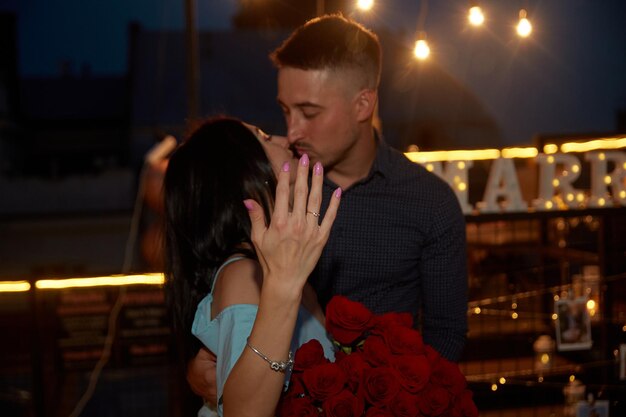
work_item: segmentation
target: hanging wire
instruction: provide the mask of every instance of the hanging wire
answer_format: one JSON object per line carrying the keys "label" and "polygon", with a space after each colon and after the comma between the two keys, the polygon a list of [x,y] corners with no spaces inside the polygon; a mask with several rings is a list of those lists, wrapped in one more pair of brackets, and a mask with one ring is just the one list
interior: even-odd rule
{"label": "hanging wire", "polygon": [[[88,387],[77,403],[74,409],[69,415],[69,417],[76,417],[80,416],[88,402],[93,396],[103,368],[109,362],[117,328],[117,320],[123,304],[127,290],[127,286],[120,286],[116,300],[109,315],[108,324],[108,331],[105,340],[101,356],[89,376]],[[139,227],[143,205],[143,198],[145,193],[148,164],[144,164],[141,171],[133,212],[126,244],[122,270],[122,274],[126,274],[130,271],[132,264],[136,240],[138,235]]]}
{"label": "hanging wire", "polygon": [[[121,270],[121,274],[128,274],[131,270],[134,257],[136,240],[138,236],[146,189],[148,170],[161,160],[167,156],[176,145],[175,137],[167,136],[162,142],[156,145],[146,154],[139,177],[139,181],[124,254],[123,264]],[[127,293],[127,286],[120,286],[116,300],[109,315],[108,324],[108,330],[101,355],[89,377],[88,387],[68,417],[78,417],[83,411],[85,406],[93,396],[103,368],[109,361],[117,329],[117,321]]]}
{"label": "hanging wire", "polygon": [[426,18],[428,14],[429,4],[428,0],[421,0],[420,3],[420,10],[418,15],[417,24],[417,31],[418,35],[421,32],[425,31],[425,26]]}

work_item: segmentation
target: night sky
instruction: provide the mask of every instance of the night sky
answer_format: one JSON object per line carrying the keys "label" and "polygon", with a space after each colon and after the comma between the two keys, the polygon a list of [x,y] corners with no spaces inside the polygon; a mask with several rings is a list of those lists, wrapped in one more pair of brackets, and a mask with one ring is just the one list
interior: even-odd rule
{"label": "night sky", "polygon": [[[431,0],[424,20],[432,50],[433,61],[474,94],[491,114],[501,128],[505,141],[512,144],[528,142],[534,134],[574,134],[613,132],[617,127],[617,112],[626,110],[626,2],[621,0],[481,1],[487,17],[486,26],[478,31],[468,28],[465,19],[467,1]],[[0,0],[0,10],[17,12],[18,19],[18,72],[21,77],[54,77],[60,74],[61,62],[68,60],[75,71],[87,65],[93,75],[123,75],[127,66],[128,22],[137,21],[146,29],[184,29],[183,0]],[[421,3],[416,0],[378,0],[375,11],[367,16],[354,16],[376,30],[386,30],[399,34],[410,47],[413,41]],[[237,0],[205,0],[198,3],[199,28],[206,30],[228,30],[231,15],[236,8]],[[535,29],[531,38],[521,41],[512,32],[520,6],[527,7]]]}

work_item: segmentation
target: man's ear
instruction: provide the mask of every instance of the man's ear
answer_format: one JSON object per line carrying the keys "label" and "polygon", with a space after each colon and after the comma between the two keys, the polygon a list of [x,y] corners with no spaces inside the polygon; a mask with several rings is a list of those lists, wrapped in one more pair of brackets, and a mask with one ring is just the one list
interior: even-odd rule
{"label": "man's ear", "polygon": [[369,89],[363,89],[357,94],[355,102],[355,112],[356,118],[358,122],[362,122],[373,117],[374,111],[375,111],[378,98],[377,94],[377,90]]}

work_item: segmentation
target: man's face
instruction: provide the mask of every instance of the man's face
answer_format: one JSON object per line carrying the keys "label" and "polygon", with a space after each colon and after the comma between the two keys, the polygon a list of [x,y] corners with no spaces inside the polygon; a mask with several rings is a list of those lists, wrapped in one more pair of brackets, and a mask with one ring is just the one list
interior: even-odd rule
{"label": "man's face", "polygon": [[303,70],[287,67],[278,70],[278,102],[282,109],[287,125],[287,138],[293,150],[300,155],[306,152],[312,161],[320,161],[324,166],[327,173],[349,156],[358,139],[358,125],[355,110],[355,102],[358,92],[349,76],[348,72],[324,70]]}

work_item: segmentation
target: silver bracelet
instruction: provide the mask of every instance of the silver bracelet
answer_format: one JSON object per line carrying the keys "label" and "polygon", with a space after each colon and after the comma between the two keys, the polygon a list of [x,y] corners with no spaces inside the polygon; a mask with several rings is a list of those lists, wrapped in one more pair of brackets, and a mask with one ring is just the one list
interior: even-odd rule
{"label": "silver bracelet", "polygon": [[270,359],[254,347],[249,343],[249,337],[246,341],[246,346],[250,349],[264,360],[269,363],[271,369],[276,372],[284,372],[292,367],[294,363],[292,353],[290,350],[289,352],[287,361],[274,361]]}

